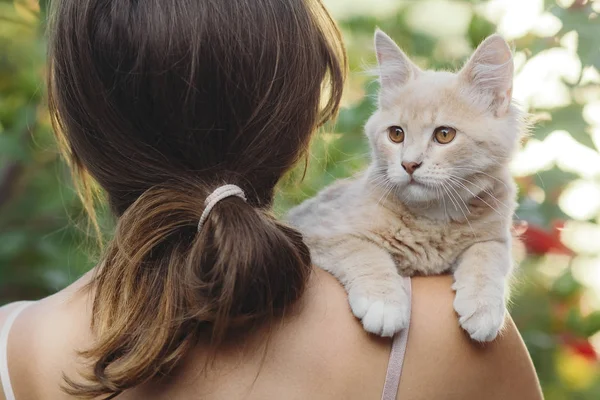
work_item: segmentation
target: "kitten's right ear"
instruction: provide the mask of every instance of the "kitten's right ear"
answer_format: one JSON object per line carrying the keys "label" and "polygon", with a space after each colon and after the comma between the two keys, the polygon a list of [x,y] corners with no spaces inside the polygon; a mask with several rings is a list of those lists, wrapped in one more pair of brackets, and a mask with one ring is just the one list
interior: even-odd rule
{"label": "kitten's right ear", "polygon": [[389,36],[382,31],[377,29],[375,33],[375,47],[378,63],[378,74],[379,72],[382,95],[386,92],[402,86],[422,71],[415,65],[412,62]]}

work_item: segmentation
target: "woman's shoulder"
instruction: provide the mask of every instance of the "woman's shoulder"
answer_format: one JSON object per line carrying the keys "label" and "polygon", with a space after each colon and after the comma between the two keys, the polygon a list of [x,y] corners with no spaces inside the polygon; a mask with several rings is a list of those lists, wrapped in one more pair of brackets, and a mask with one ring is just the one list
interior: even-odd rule
{"label": "woman's shoulder", "polygon": [[457,316],[453,308],[454,293],[451,287],[453,279],[449,276],[412,278],[413,290],[412,316],[404,370],[398,398],[415,400],[436,398],[453,399],[542,399],[541,391],[533,365],[520,335],[512,319],[508,316],[502,332],[495,341],[488,343],[480,343],[472,341],[459,325]]}
{"label": "woman's shoulder", "polygon": [[[85,292],[80,290],[89,280],[88,274],[65,289],[50,297],[34,302],[29,302],[27,307],[22,310],[10,328],[9,340],[7,350],[11,383],[17,399],[35,398],[40,399],[50,398],[55,399],[66,398],[60,388],[63,373],[69,374],[77,372],[74,366],[78,351],[85,349],[92,336],[88,325],[91,317],[89,297]],[[0,308],[0,331],[4,327],[9,317],[24,301],[6,305]],[[0,400],[4,400],[2,391],[0,391]]]}
{"label": "woman's shoulder", "polygon": [[[275,387],[279,390],[298,387],[297,399],[317,393],[330,393],[329,398],[379,398],[384,383],[390,349],[390,340],[376,337],[365,332],[360,323],[351,313],[345,291],[332,276],[316,269],[305,295],[270,336],[266,358],[256,357],[256,364],[262,371],[254,383],[256,389],[264,388],[263,395]],[[459,326],[452,305],[454,297],[449,276],[413,278],[413,309],[405,362],[398,398],[415,400],[436,398],[453,399],[540,399],[541,394],[529,356],[513,323],[509,319],[502,335],[494,342],[484,345],[472,342]],[[90,295],[81,290],[84,281],[26,309],[14,324],[9,355],[11,360],[11,377],[18,398],[69,398],[60,392],[63,374],[77,377],[77,351],[85,349],[94,340],[89,328],[91,313]],[[194,390],[215,390],[217,394],[223,386],[219,374],[215,373],[211,379],[201,380]],[[253,382],[257,371],[249,367],[246,378],[243,371],[234,372],[236,380]],[[223,368],[228,369],[240,362],[237,354],[232,361],[226,355],[220,359]],[[0,308],[0,330],[5,319],[15,305]],[[190,354],[191,371],[204,352],[200,349]]]}
{"label": "woman's shoulder", "polygon": [[[536,374],[526,348],[512,320],[508,317],[503,332],[494,342],[483,344],[472,341],[459,325],[457,316],[453,308],[454,294],[451,275],[412,278],[412,314],[404,365],[397,399],[409,399],[413,400],[439,398],[468,400],[473,399],[542,399]],[[360,394],[367,380],[371,385],[370,393],[380,393],[384,383],[390,351],[390,341],[366,333],[359,322],[352,314],[348,305],[346,293],[336,280],[325,272],[317,272],[311,289],[307,293],[307,308],[311,310],[302,328],[308,332],[325,332],[321,335],[309,336],[312,348],[322,357],[330,356],[332,365],[343,371],[340,375],[350,389],[349,393]],[[357,395],[348,398],[372,398]]]}

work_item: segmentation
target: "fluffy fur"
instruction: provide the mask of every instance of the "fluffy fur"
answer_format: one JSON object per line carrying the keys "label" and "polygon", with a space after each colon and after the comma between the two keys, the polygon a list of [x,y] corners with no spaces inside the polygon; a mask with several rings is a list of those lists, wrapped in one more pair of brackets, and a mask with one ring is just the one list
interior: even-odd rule
{"label": "fluffy fur", "polygon": [[[357,177],[337,182],[291,211],[288,218],[303,234],[315,264],[333,274],[346,288],[353,313],[361,319],[366,331],[389,337],[408,325],[408,295],[403,288],[401,276],[441,274],[450,270],[453,274],[456,294],[454,304],[461,325],[476,341],[490,341],[496,337],[504,321],[507,278],[512,268],[511,245],[511,222],[515,207],[516,189],[507,167],[523,130],[521,114],[511,102],[513,63],[510,48],[500,36],[494,35],[485,40],[462,69],[456,73],[419,70],[386,34],[377,30],[375,37],[380,83],[379,108],[369,120],[365,128],[372,150],[372,163],[366,171]],[[433,131],[440,126],[452,127],[458,132],[452,142],[443,145],[433,140]],[[390,126],[401,126],[405,133],[404,143],[394,143],[387,137]],[[411,177],[402,166],[402,162],[422,163]]]}

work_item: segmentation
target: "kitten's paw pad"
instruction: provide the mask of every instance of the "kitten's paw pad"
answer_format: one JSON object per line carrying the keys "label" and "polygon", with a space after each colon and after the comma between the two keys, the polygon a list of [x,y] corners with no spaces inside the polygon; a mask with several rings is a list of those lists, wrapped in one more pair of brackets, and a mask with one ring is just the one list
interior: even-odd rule
{"label": "kitten's paw pad", "polygon": [[505,304],[502,296],[497,297],[493,296],[478,296],[467,292],[465,289],[456,291],[456,296],[454,302],[454,308],[459,316],[459,322],[462,328],[469,333],[470,337],[475,341],[484,342],[492,341],[496,338],[504,323],[505,311]]}
{"label": "kitten's paw pad", "polygon": [[355,316],[361,319],[365,330],[371,333],[386,337],[390,337],[408,326],[410,315],[409,302],[401,288],[397,290],[402,293],[393,299],[386,299],[383,297],[371,297],[351,291],[349,294],[349,302],[352,310]]}

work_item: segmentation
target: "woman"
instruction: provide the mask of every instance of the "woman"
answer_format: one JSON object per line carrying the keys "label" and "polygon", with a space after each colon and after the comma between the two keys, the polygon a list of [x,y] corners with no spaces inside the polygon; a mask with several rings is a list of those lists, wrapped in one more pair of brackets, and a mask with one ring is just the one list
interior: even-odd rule
{"label": "woman", "polygon": [[345,57],[337,28],[318,0],[58,0],[54,8],[49,51],[51,111],[60,140],[88,201],[95,181],[102,189],[118,222],[116,231],[97,268],[60,293],[37,302],[11,304],[0,310],[0,374],[4,399],[118,398],[123,399],[372,399],[383,397],[387,399],[536,399],[541,397],[532,365],[514,325],[509,320],[503,337],[487,347],[474,346],[457,327],[448,277],[414,279],[412,330],[406,347],[405,368],[399,385],[403,346],[397,340],[389,368],[390,342],[367,335],[350,313],[345,293],[333,278],[311,266],[309,253],[297,232],[277,221],[269,212],[276,182],[306,152],[312,131],[337,113],[343,84]]}

